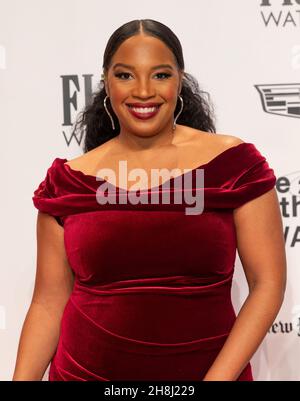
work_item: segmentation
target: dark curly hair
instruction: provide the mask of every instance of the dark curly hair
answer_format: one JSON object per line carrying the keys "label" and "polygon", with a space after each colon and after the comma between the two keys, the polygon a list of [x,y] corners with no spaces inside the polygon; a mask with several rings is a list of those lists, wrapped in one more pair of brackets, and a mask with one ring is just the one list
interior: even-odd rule
{"label": "dark curly hair", "polygon": [[[84,144],[84,154],[111,139],[119,134],[120,130],[118,119],[108,101],[107,106],[115,122],[115,130],[112,130],[111,122],[109,117],[104,108],[104,100],[107,94],[105,88],[103,80],[101,78],[97,91],[92,94],[91,102],[80,112],[74,127],[73,134],[76,134],[78,130],[85,133]],[[155,37],[161,40],[174,54],[178,68],[184,71],[184,62],[182,48],[179,40],[172,30],[160,22],[150,19],[143,19],[139,20],[133,20],[120,26],[111,36],[109,39],[104,52],[102,69],[107,72],[114,54],[122,43],[127,39],[142,32],[147,35]],[[214,133],[216,132],[213,107],[210,101],[210,95],[206,92],[200,90],[197,80],[190,74],[184,72],[182,83],[182,88],[180,94],[183,99],[184,105],[183,109],[177,120],[177,123],[204,131]],[[178,101],[174,113],[174,117],[179,112],[181,103]]]}

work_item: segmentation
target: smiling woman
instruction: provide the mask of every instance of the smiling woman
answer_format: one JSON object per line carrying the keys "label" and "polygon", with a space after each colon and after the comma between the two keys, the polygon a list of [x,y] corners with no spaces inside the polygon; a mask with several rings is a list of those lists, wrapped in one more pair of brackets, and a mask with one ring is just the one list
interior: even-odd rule
{"label": "smiling woman", "polygon": [[[38,211],[38,252],[37,275],[32,305],[21,344],[15,379],[41,377],[50,361],[49,381],[179,380],[253,380],[250,360],[266,333],[281,306],[285,285],[285,259],[283,234],[275,188],[276,178],[266,159],[253,144],[229,135],[214,134],[214,125],[209,105],[193,79],[185,72],[181,46],[175,34],[162,23],[151,20],[134,20],[118,28],[110,38],[104,53],[104,74],[100,89],[84,112],[81,127],[86,129],[85,154],[69,162],[64,158],[56,158],[34,193],[33,201]],[[103,203],[97,203],[98,181],[93,173],[100,165],[114,169],[121,158],[127,160],[130,167],[143,167],[150,170],[160,164],[162,168],[190,167],[191,171],[156,186],[143,185],[147,202],[118,185],[112,185],[114,198],[102,196]],[[231,301],[231,290],[237,246],[242,258],[250,293],[237,317]],[[186,195],[204,194],[204,204],[199,213],[189,214],[185,212],[190,200]],[[205,171],[204,185],[194,179],[199,167]],[[189,174],[191,186],[178,185],[181,179],[187,179]],[[165,184],[168,184],[169,202],[165,202]],[[153,192],[158,195],[152,203]]]}
{"label": "smiling woman", "polygon": [[[98,91],[93,94],[92,101],[79,115],[74,128],[74,134],[79,130],[85,134],[84,152],[89,151],[117,136],[125,138],[128,131],[137,138],[149,138],[158,133],[159,141],[163,142],[176,123],[207,132],[216,133],[215,120],[213,108],[209,93],[201,90],[195,77],[185,71],[185,67],[182,49],[179,39],[167,26],[157,21],[147,19],[131,21],[123,25],[114,32],[109,39],[103,57],[103,72]],[[151,110],[148,109],[160,105],[159,109]]]}

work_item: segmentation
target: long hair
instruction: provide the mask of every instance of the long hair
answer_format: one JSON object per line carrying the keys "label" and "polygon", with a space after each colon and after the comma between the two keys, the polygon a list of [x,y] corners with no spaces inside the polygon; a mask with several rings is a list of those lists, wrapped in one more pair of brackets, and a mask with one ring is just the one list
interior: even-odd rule
{"label": "long hair", "polygon": [[[115,127],[113,131],[110,119],[104,107],[104,100],[107,95],[102,78],[99,83],[96,91],[92,93],[91,102],[80,112],[74,127],[73,134],[77,134],[79,129],[84,135],[84,154],[116,136],[120,133],[120,128],[118,119],[111,106],[110,101],[107,101],[107,107],[114,121]],[[179,40],[172,30],[160,22],[150,19],[143,19],[141,20],[133,20],[121,26],[112,34],[107,43],[104,53],[102,67],[104,72],[107,72],[113,56],[121,44],[127,39],[135,35],[142,33],[155,37],[162,41],[173,52],[178,68],[184,71],[184,62],[182,48]],[[184,72],[180,95],[183,99],[184,105],[183,109],[176,122],[180,124],[208,132],[214,133],[216,132],[213,106],[210,100],[210,95],[200,89],[197,79],[190,74]],[[176,116],[180,109],[181,104],[179,100],[174,111],[174,116]]]}

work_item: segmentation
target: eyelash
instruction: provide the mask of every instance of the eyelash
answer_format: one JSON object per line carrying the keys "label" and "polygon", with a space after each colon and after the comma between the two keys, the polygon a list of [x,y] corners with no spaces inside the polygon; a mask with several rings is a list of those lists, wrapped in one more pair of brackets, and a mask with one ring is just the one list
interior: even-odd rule
{"label": "eyelash", "polygon": [[[130,75],[130,74],[126,72],[122,72],[120,73],[116,73],[115,76],[121,79],[122,80],[124,79],[120,78],[120,76],[125,75]],[[167,79],[172,76],[172,74],[166,73],[158,73],[155,75],[164,75],[166,76],[166,80]]]}

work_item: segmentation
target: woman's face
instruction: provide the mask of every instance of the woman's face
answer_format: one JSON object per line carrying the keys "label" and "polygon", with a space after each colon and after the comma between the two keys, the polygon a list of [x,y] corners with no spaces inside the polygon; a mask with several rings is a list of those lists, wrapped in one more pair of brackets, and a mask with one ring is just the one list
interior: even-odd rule
{"label": "woman's face", "polygon": [[[119,121],[121,132],[127,133],[132,133],[138,136],[151,136],[162,131],[172,132],[174,116],[174,112],[181,89],[182,74],[177,68],[173,54],[165,44],[155,37],[140,34],[129,38],[123,42],[116,52],[113,57],[105,79],[105,88],[113,109]],[[149,103],[154,103],[161,106],[154,108],[154,115],[149,118],[144,118],[149,115],[141,112],[148,112],[152,115],[153,108],[145,108]],[[132,108],[135,103],[142,103],[142,105],[136,105],[133,110]],[[159,66],[163,64],[169,66]],[[120,63],[125,65],[116,65]]]}

